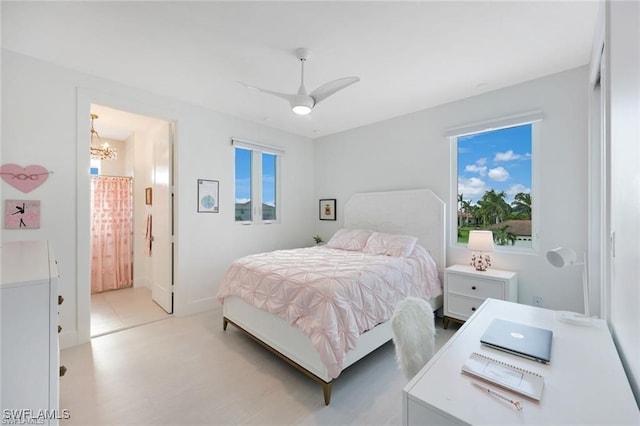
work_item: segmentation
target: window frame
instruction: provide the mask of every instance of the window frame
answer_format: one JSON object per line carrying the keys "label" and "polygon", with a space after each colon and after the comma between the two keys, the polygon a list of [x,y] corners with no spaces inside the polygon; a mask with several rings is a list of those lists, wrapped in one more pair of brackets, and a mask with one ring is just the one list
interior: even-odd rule
{"label": "window frame", "polygon": [[540,215],[542,204],[540,197],[539,172],[540,163],[539,158],[541,127],[544,116],[540,110],[526,113],[508,116],[451,128],[445,132],[445,136],[449,142],[451,163],[450,190],[450,223],[449,227],[450,235],[450,246],[457,248],[466,248],[466,245],[458,242],[458,224],[458,138],[475,134],[484,133],[518,126],[531,125],[531,189],[530,193],[532,200],[536,200],[532,204],[531,230],[532,236],[531,247],[500,246],[495,244],[494,251],[501,252],[531,254],[539,253]]}
{"label": "window frame", "polygon": [[[282,148],[244,140],[235,138],[232,138],[232,145],[234,154],[234,222],[241,225],[262,224],[274,224],[281,223],[281,170],[282,158],[286,152]],[[237,149],[247,150],[251,152],[250,196],[251,200],[251,220],[239,220],[235,219],[236,191],[237,189],[235,171],[235,161]],[[275,156],[275,183],[274,187],[275,219],[263,220],[263,170],[262,166],[263,158],[263,154],[269,154]]]}

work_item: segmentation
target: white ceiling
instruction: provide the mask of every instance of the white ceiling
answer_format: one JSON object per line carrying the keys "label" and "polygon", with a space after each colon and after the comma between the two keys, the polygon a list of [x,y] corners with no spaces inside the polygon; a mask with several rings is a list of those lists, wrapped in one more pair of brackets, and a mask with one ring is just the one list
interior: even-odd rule
{"label": "white ceiling", "polygon": [[[2,1],[2,47],[104,78],[312,138],[376,122],[580,66],[589,62],[598,6],[595,1],[402,1],[246,2],[188,1],[140,2],[30,2]],[[299,88],[300,67],[292,51],[299,47],[311,48],[313,55],[305,69],[305,84],[310,91],[330,80],[355,74],[362,80],[324,100],[309,116],[293,115],[286,101],[241,86],[238,81],[275,91],[293,93]],[[109,125],[107,116],[96,128]]]}

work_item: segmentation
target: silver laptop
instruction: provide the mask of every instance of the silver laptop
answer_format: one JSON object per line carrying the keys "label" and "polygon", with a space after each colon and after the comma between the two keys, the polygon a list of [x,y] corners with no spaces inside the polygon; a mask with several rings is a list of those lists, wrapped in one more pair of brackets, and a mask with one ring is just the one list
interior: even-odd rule
{"label": "silver laptop", "polygon": [[516,323],[500,319],[494,319],[480,339],[481,343],[490,347],[544,363],[549,363],[550,359],[553,333],[551,330],[530,326],[524,324]]}

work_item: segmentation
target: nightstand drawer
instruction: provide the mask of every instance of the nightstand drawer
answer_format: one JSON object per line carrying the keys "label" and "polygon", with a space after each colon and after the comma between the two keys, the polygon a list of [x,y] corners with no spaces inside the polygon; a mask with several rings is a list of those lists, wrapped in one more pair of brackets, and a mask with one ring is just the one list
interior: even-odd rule
{"label": "nightstand drawer", "polygon": [[448,299],[448,309],[449,313],[452,317],[457,318],[461,320],[466,320],[478,309],[485,299],[480,299],[451,294],[449,294]]}
{"label": "nightstand drawer", "polygon": [[459,294],[475,298],[479,298],[483,300],[487,298],[504,299],[504,282],[483,280],[481,278],[459,275],[451,273],[447,277],[447,289],[450,294]]}
{"label": "nightstand drawer", "polygon": [[[484,271],[478,271],[468,265],[453,265],[445,269],[444,278],[444,296],[443,315],[446,320],[451,319],[466,321],[473,312],[488,298],[518,302],[517,273],[510,271],[491,269]],[[445,329],[447,323],[445,320]]]}

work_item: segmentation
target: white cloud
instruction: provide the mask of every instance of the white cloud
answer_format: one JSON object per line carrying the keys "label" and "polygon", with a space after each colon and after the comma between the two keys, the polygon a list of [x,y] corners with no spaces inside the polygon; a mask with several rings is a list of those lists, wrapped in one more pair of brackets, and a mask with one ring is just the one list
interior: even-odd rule
{"label": "white cloud", "polygon": [[475,199],[482,195],[486,192],[487,188],[486,184],[483,180],[476,177],[472,177],[468,179],[463,178],[459,176],[458,183],[458,193],[462,193],[464,198],[473,198]]}
{"label": "white cloud", "polygon": [[505,152],[499,152],[495,154],[494,161],[497,162],[502,162],[518,160],[518,159],[522,158],[522,156],[513,152],[513,150],[509,150]]}
{"label": "white cloud", "polygon": [[511,186],[507,189],[505,191],[506,194],[512,197],[516,195],[518,193],[530,193],[531,189],[524,186],[524,185],[520,184],[516,184]]}
{"label": "white cloud", "polygon": [[479,159],[472,165],[466,165],[465,167],[465,171],[468,172],[473,173],[477,173],[482,176],[485,176],[487,171],[486,162],[487,164],[487,159],[484,157]]}
{"label": "white cloud", "polygon": [[502,182],[503,182],[509,179],[509,173],[505,168],[501,167],[495,167],[497,168],[490,169],[488,174],[489,178],[495,181]]}
{"label": "white cloud", "polygon": [[480,166],[473,164],[475,165],[468,165],[465,167],[465,171],[468,172],[473,173],[477,173],[482,176],[486,175],[487,167]]}

